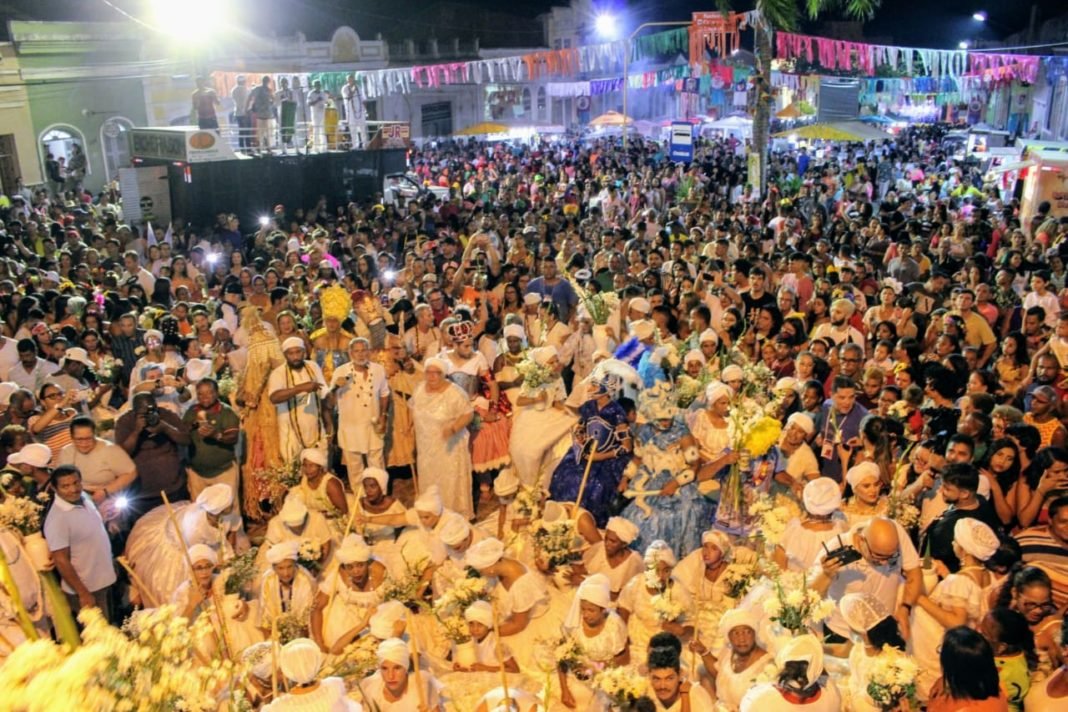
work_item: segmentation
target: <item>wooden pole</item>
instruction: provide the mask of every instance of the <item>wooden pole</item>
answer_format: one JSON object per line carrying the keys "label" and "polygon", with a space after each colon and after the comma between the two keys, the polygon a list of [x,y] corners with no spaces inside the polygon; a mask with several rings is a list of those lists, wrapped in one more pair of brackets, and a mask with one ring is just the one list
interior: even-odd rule
{"label": "wooden pole", "polygon": [[277,619],[277,615],[273,615],[272,619],[271,644],[272,670],[272,701],[278,698],[278,671],[277,648],[278,642]]}
{"label": "wooden pole", "polygon": [[410,638],[413,656],[413,677],[417,690],[420,710],[426,707],[425,693],[420,667],[420,657],[419,648],[410,618],[410,610],[406,614],[408,632],[410,632]]}
{"label": "wooden pole", "polygon": [[495,636],[495,651],[498,662],[504,696],[504,701],[507,709],[511,709],[511,700],[508,686],[507,673],[505,669],[505,661],[503,653],[503,646],[499,630],[499,617],[496,599],[492,600],[492,615],[493,629]]}
{"label": "wooden pole", "polygon": [[[331,591],[326,605],[323,612],[323,621],[325,626],[327,622],[332,604],[334,602],[341,576],[341,565],[339,561]],[[363,493],[363,486],[361,481],[354,505],[351,510],[343,535],[340,541],[343,542],[350,532],[354,521],[359,503],[360,493]]]}
{"label": "wooden pole", "polygon": [[594,457],[598,449],[598,443],[596,439],[591,439],[592,445],[585,468],[576,500],[576,507],[581,508],[582,497],[586,488]]}
{"label": "wooden pole", "polygon": [[158,601],[145,585],[139,576],[134,570],[125,556],[119,556],[117,559],[118,563],[126,570],[131,580],[140,593],[143,601],[153,608],[158,608],[160,605]]}

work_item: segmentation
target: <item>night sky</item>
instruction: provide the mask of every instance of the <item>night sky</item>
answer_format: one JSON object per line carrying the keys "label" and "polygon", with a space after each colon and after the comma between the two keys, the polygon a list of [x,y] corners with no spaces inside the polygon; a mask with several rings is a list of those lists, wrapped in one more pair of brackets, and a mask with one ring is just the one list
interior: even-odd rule
{"label": "night sky", "polygon": [[[231,3],[248,28],[263,33],[291,34],[299,29],[311,39],[326,39],[338,24],[350,24],[362,35],[370,37],[379,32],[396,43],[407,35],[435,33],[439,39],[467,35],[469,31],[461,22],[451,27],[430,22],[434,0],[217,0]],[[885,0],[881,10],[865,28],[868,35],[891,39],[897,45],[942,48],[955,47],[960,40],[975,38],[996,39],[1026,28],[1032,3],[972,0]],[[6,21],[12,19],[67,19],[122,20],[121,15],[100,0],[0,0],[0,14],[6,35]],[[714,9],[714,1],[697,2],[682,0],[602,0],[605,4],[620,8],[631,19],[630,24],[648,20],[686,20],[692,10]],[[506,10],[518,16],[533,18],[556,3],[545,0],[527,0],[509,3],[498,0],[461,0],[466,4],[491,10]],[[1064,11],[1062,0],[1038,0],[1039,22]],[[149,0],[109,0],[136,16],[146,16]],[[970,17],[977,10],[985,10],[991,18],[984,28]],[[736,5],[744,9],[752,4],[751,0],[737,0]],[[803,30],[814,31],[815,27],[809,24]]]}

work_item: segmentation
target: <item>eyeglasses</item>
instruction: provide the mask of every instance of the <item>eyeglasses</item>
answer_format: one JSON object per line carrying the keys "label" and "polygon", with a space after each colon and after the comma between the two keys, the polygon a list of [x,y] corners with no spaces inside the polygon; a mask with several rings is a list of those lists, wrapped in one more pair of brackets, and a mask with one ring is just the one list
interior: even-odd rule
{"label": "eyeglasses", "polygon": [[1038,602],[1023,600],[1019,602],[1019,607],[1023,610],[1027,611],[1040,610],[1055,610],[1056,608],[1055,604],[1051,601]]}
{"label": "eyeglasses", "polygon": [[50,392],[52,393],[45,394],[42,396],[44,400],[45,399],[57,398],[62,396],[62,394],[58,392]]}

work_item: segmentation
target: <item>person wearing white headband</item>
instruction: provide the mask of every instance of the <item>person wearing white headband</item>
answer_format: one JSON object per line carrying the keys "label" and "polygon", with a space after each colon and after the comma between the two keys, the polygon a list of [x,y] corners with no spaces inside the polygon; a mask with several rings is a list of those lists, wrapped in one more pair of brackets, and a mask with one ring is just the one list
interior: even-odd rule
{"label": "person wearing white headband", "polygon": [[[611,665],[625,659],[628,650],[627,625],[616,611],[608,578],[601,574],[594,574],[586,578],[576,591],[563,625],[564,634],[580,646],[590,661],[598,664]],[[562,699],[566,706],[578,709],[591,709],[595,695],[589,684],[579,679],[571,671],[558,671]]]}
{"label": "person wearing white headband", "polygon": [[823,649],[819,640],[811,634],[805,634],[787,641],[775,655],[775,662],[780,671],[776,681],[758,684],[750,689],[742,699],[739,708],[741,712],[759,712],[763,711],[784,712],[792,710],[808,712],[839,712],[843,709],[841,696],[833,681],[828,678],[824,681]]}
{"label": "person wearing white headband", "polygon": [[211,547],[204,544],[195,544],[187,549],[188,558],[192,563],[191,577],[186,578],[174,593],[170,602],[176,604],[181,616],[192,622],[207,606],[212,605],[212,585],[215,579],[215,573],[218,562],[218,553]]}
{"label": "person wearing white headband", "polygon": [[348,534],[335,554],[338,565],[337,570],[326,578],[320,586],[311,614],[310,625],[311,637],[325,649],[335,654],[341,653],[361,632],[365,631],[381,595],[380,589],[386,575],[385,565],[372,559],[372,550],[358,534]]}
{"label": "person wearing white headband", "polygon": [[[497,640],[493,628],[494,623],[492,604],[483,600],[476,600],[463,611],[463,618],[467,624],[473,646],[473,657],[466,654],[461,655],[456,643],[453,643],[450,656],[454,671],[497,672],[501,669],[498,661]],[[504,661],[504,667],[507,672],[515,673],[519,672],[519,667],[507,646],[501,642],[501,655]]]}
{"label": "person wearing white headband", "polygon": [[382,365],[371,360],[371,346],[367,338],[355,337],[348,344],[349,361],[335,368],[330,380],[331,390],[336,398],[338,414],[337,441],[347,468],[350,490],[358,492],[360,476],[365,467],[385,468],[383,452],[390,394],[386,371]]}
{"label": "person wearing white headband", "polygon": [[302,620],[308,620],[315,598],[317,586],[311,574],[297,562],[300,546],[300,540],[290,540],[272,546],[267,550],[266,559],[271,568],[262,576],[258,625],[265,635],[269,635],[273,620],[282,615],[293,615]]}
{"label": "person wearing white headband", "polygon": [[842,511],[846,516],[850,526],[868,521],[873,517],[885,513],[888,504],[886,498],[880,496],[881,478],[881,470],[876,463],[869,461],[856,464],[847,471],[845,479],[852,491],[852,495],[842,507]]}
{"label": "person wearing white headband", "polygon": [[641,555],[630,546],[638,538],[639,529],[632,521],[614,515],[607,522],[602,540],[589,546],[583,553],[582,568],[589,575],[599,574],[606,577],[614,600],[629,580],[641,574],[644,567]]}
{"label": "person wearing white headband", "polygon": [[695,349],[687,352],[683,360],[683,366],[686,374],[692,378],[699,378],[702,370],[708,361],[701,351]]}
{"label": "person wearing white headband", "polygon": [[[720,619],[716,638],[699,637],[691,646],[701,658],[707,671],[714,671],[717,699],[727,709],[737,709],[743,697],[772,660],[772,655],[759,644],[760,617],[752,608],[739,606],[725,612]],[[727,650],[718,653],[720,660],[713,657],[707,643],[718,638],[726,642]]]}
{"label": "person wearing white headband", "polygon": [[686,612],[673,621],[662,622],[654,610],[653,597],[666,596],[684,611],[692,611],[692,600],[685,587],[676,581],[672,572],[678,562],[671,546],[665,541],[655,540],[646,548],[643,558],[645,572],[640,576],[635,577],[624,586],[617,600],[617,606],[621,616],[627,621],[631,659],[644,660],[648,652],[649,642],[653,635],[662,630],[681,636],[685,633],[684,627],[692,627],[692,622],[688,621]]}
{"label": "person wearing white headband", "polygon": [[391,638],[380,642],[377,651],[379,664],[376,672],[358,683],[363,693],[361,698],[383,712],[415,712],[445,712],[441,694],[443,687],[427,670],[421,673],[422,691],[415,689],[415,678],[409,674],[413,662],[408,643],[399,639]]}
{"label": "person wearing white headband", "polygon": [[280,511],[268,523],[264,544],[265,551],[269,549],[272,545],[290,541],[302,541],[309,540],[318,544],[321,556],[319,560],[322,566],[326,567],[330,563],[333,547],[334,533],[328,521],[321,512],[309,510],[299,492],[295,491],[287,496]]}
{"label": "person wearing white headband", "polygon": [[575,422],[575,417],[565,410],[564,405],[568,395],[563,380],[559,375],[562,366],[557,348],[552,345],[530,350],[529,357],[542,366],[551,369],[554,375],[553,381],[533,390],[521,384],[516,395],[512,434],[509,441],[509,453],[516,475],[525,487],[532,488],[542,485],[542,479],[546,472],[552,472],[560,459],[556,445],[571,432]]}
{"label": "person wearing white headband", "polygon": [[307,360],[304,341],[299,337],[290,337],[283,342],[282,347],[286,362],[273,369],[269,374],[266,391],[276,410],[279,447],[284,460],[295,461],[305,448],[317,448],[325,450],[327,446],[327,432],[323,420],[325,406],[323,402],[329,391],[328,386],[320,366],[312,360]]}
{"label": "person wearing white headband", "polygon": [[799,501],[802,497],[805,484],[820,476],[819,462],[807,440],[815,433],[815,427],[811,417],[805,413],[795,412],[787,418],[779,444],[779,449],[786,457],[785,469],[775,473],[772,492],[786,494]]}
{"label": "person wearing white headband", "polygon": [[841,490],[838,484],[829,478],[818,477],[804,485],[802,497],[805,513],[791,518],[787,523],[784,532],[774,550],[772,558],[781,569],[802,572],[814,565],[822,552],[824,543],[846,532],[850,526],[840,511],[841,501]]}
{"label": "person wearing white headband", "polygon": [[286,712],[300,710],[321,709],[336,712],[357,712],[363,709],[360,704],[348,698],[345,682],[342,678],[333,676],[317,679],[323,664],[323,653],[315,642],[307,638],[298,638],[286,644],[278,654],[278,663],[282,673],[292,684],[288,691],[270,704],[262,708],[264,712]]}

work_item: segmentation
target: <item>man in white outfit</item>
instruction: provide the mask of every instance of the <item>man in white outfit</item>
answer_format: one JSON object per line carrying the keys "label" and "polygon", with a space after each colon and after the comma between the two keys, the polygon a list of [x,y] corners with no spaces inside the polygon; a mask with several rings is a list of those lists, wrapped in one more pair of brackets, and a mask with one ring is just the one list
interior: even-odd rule
{"label": "man in white outfit", "polygon": [[300,337],[290,337],[283,342],[282,347],[287,362],[272,371],[268,379],[267,388],[270,400],[276,406],[280,448],[283,458],[287,461],[295,460],[305,448],[325,449],[328,442],[328,434],[322,419],[322,401],[328,391],[321,369],[315,362],[305,359],[305,345]]}
{"label": "man in white outfit", "polygon": [[351,145],[353,149],[366,147],[367,137],[366,111],[361,90],[356,82],[354,73],[350,73],[347,78],[347,82],[342,88],[342,98],[344,103],[347,126],[350,134]]}
{"label": "man in white outfit", "polygon": [[318,152],[325,150],[327,146],[325,122],[325,114],[329,97],[328,93],[323,91],[321,81],[316,80],[313,84],[313,89],[307,93],[307,108],[309,115],[312,150]]}
{"label": "man in white outfit", "polygon": [[331,390],[336,395],[338,412],[338,444],[342,451],[352,492],[358,492],[364,466],[385,469],[383,453],[386,416],[390,395],[390,390],[384,368],[380,364],[370,362],[370,345],[367,339],[358,336],[349,343],[350,361],[337,368],[332,375]]}

